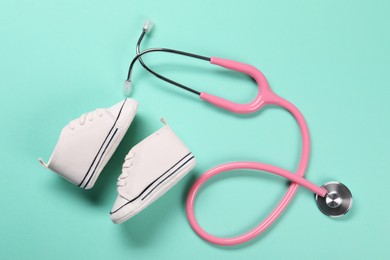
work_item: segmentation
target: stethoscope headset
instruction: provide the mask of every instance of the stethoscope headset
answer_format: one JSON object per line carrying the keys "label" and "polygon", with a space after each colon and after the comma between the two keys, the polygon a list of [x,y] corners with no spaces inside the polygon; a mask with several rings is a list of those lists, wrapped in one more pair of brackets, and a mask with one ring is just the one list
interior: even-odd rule
{"label": "stethoscope headset", "polygon": [[[240,244],[248,241],[254,238],[267,229],[285,209],[295,194],[299,186],[302,186],[314,193],[317,205],[323,214],[333,217],[337,217],[345,215],[350,209],[352,205],[352,195],[349,189],[341,183],[337,182],[328,182],[320,187],[305,179],[304,176],[309,161],[310,147],[310,140],[308,127],[302,113],[290,102],[280,97],[271,90],[265,76],[256,68],[250,65],[230,60],[214,57],[208,57],[173,49],[163,48],[151,48],[141,51],[140,48],[141,43],[147,33],[151,31],[153,24],[151,21],[146,21],[139,39],[136,46],[136,55],[131,62],[128,72],[127,78],[124,85],[124,91],[125,95],[129,95],[132,87],[131,80],[132,72],[134,64],[138,61],[149,72],[160,79],[192,93],[204,100],[216,106],[234,113],[243,114],[252,113],[257,111],[267,105],[274,105],[282,107],[291,113],[298,123],[302,137],[302,148],[300,160],[298,168],[295,174],[294,173],[272,165],[258,162],[231,162],[217,166],[207,171],[196,180],[189,192],[186,204],[186,209],[189,222],[195,232],[201,237],[211,243],[226,246],[230,246]],[[194,204],[197,193],[203,184],[214,176],[224,172],[241,169],[256,170],[272,173],[283,177],[291,181],[291,183],[283,198],[266,219],[257,226],[248,232],[239,236],[228,238],[217,237],[204,231],[197,221],[194,212]],[[243,73],[248,75],[255,80],[258,86],[258,92],[256,98],[252,101],[246,104],[239,104],[205,92],[201,92],[167,78],[156,72],[146,65],[141,57],[151,52],[166,52],[178,55],[186,56],[210,62],[212,64]]]}

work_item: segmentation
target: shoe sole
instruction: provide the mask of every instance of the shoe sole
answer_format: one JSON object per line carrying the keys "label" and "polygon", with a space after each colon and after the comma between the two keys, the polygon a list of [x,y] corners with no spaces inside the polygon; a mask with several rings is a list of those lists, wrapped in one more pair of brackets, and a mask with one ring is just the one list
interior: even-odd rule
{"label": "shoe sole", "polygon": [[135,116],[138,107],[138,103],[130,99],[126,99],[123,104],[118,114],[115,122],[108,134],[97,154],[88,171],[81,182],[78,186],[84,189],[91,189],[94,185],[101,172],[115,151],[128,129]]}
{"label": "shoe sole", "polygon": [[[136,215],[163,195],[169,190],[195,167],[196,163],[195,157],[190,153],[185,162],[180,165],[178,165],[176,171],[174,168],[171,173],[169,171],[165,173],[157,179],[155,184],[150,186],[139,195],[137,199],[129,202],[123,205],[115,211],[110,213],[113,223],[118,224],[122,223]],[[121,215],[125,212],[132,208],[136,204],[142,204],[134,210],[127,213],[121,217],[117,219],[113,216],[117,215]]]}

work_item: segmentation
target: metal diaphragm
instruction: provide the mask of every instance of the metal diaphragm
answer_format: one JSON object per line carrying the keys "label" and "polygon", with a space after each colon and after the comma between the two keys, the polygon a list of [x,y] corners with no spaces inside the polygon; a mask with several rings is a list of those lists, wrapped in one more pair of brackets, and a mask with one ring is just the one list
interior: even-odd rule
{"label": "metal diaphragm", "polygon": [[328,191],[326,196],[322,197],[315,193],[315,197],[317,205],[321,211],[323,213],[328,216],[333,217],[339,217],[345,215],[350,209],[352,205],[352,195],[350,191],[344,184],[337,182],[328,182],[321,186],[321,187],[326,189]]}

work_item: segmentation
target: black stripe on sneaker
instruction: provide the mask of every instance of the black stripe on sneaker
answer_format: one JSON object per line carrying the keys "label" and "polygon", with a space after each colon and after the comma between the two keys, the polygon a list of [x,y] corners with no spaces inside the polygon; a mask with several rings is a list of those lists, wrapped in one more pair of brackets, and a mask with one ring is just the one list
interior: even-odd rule
{"label": "black stripe on sneaker", "polygon": [[[138,195],[133,199],[127,202],[117,209],[109,213],[111,214],[115,213],[128,204],[136,200],[140,197],[155,183],[174,168],[191,155],[193,154],[189,153],[182,158],[176,163],[161,175],[151,183]],[[174,174],[176,172],[183,167],[190,161],[195,157],[193,156],[183,163],[175,170],[170,175]]]}
{"label": "black stripe on sneaker", "polygon": [[118,129],[117,127],[110,139],[103,151],[93,171],[85,185],[84,188],[88,185],[91,179],[95,173],[96,170],[99,165],[100,162],[103,157],[104,154],[112,141],[114,137],[118,131]]}
{"label": "black stripe on sneaker", "polygon": [[[80,188],[87,177],[95,162],[104,146],[104,145],[111,134],[121,114],[123,108],[127,100],[128,99],[125,99],[122,105],[115,121],[112,127],[107,135],[100,148],[94,159],[91,164],[83,179],[79,185],[78,185]],[[83,185],[85,186],[81,188],[85,188],[86,186],[87,185]]]}
{"label": "black stripe on sneaker", "polygon": [[183,164],[174,171],[167,176],[163,179],[147,193],[141,200],[143,200],[148,196],[160,185],[166,180],[174,174],[185,165],[195,157],[193,156],[190,158]]}

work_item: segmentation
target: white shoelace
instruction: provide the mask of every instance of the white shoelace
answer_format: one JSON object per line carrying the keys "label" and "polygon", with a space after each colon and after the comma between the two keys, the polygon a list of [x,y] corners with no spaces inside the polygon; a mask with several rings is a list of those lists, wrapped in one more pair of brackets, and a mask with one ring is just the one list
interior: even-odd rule
{"label": "white shoelace", "polygon": [[93,121],[94,117],[101,117],[103,114],[104,109],[96,109],[95,111],[89,112],[81,115],[78,120],[77,119],[72,121],[69,124],[69,126],[73,131],[76,127],[76,121],[78,121],[79,126],[80,125],[84,125],[87,119],[90,121]]}
{"label": "white shoelace", "polygon": [[128,170],[133,164],[133,159],[135,156],[135,154],[131,153],[126,156],[125,161],[122,168],[122,172],[120,176],[118,178],[117,186],[124,186],[127,184],[126,180],[129,175]]}

